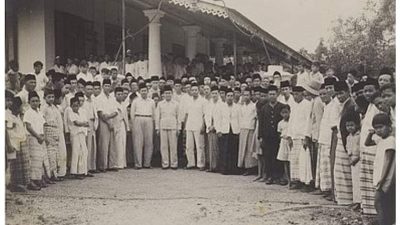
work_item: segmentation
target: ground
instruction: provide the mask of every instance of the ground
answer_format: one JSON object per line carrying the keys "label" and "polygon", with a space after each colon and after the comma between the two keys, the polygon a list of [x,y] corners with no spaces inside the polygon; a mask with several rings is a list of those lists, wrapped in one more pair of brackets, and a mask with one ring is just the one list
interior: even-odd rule
{"label": "ground", "polygon": [[246,225],[269,224],[274,225],[299,224],[318,224],[322,225],[341,224],[361,224],[361,219],[359,214],[354,213],[346,208],[339,207],[319,197],[297,191],[289,190],[285,187],[275,185],[269,186],[262,183],[252,182],[254,176],[225,176],[218,174],[189,170],[163,170],[157,168],[148,170],[135,170],[129,169],[118,172],[109,172],[102,174],[96,174],[96,177],[83,180],[68,180],[58,183],[40,191],[23,194],[7,193],[6,198],[6,222],[10,225],[40,224],[49,225],[74,225],[78,224],[115,225],[146,224],[179,225],[183,224],[220,225]]}

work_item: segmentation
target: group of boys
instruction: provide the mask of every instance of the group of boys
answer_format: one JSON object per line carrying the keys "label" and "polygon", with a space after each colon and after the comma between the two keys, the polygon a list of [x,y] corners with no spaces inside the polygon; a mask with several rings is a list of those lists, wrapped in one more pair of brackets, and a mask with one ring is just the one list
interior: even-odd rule
{"label": "group of boys", "polygon": [[[193,76],[184,76],[180,79],[153,76],[147,80],[129,73],[125,76],[119,75],[117,68],[102,68],[99,74],[85,62],[81,62],[79,75],[67,75],[51,70],[47,73],[48,83],[38,87],[38,75],[32,74],[24,75],[21,91],[6,90],[6,145],[11,176],[10,187],[14,191],[38,190],[66,178],[83,179],[99,172],[116,171],[129,167],[136,169],[151,168],[154,163],[154,154],[159,151],[161,155],[161,165],[163,169],[176,169],[181,167],[225,174],[250,174],[258,167],[258,180],[270,184],[288,185],[292,188],[323,195],[327,200],[333,200],[342,205],[351,205],[356,211],[360,206],[364,214],[375,214],[377,210],[383,225],[394,216],[391,206],[394,194],[394,149],[395,87],[393,77],[389,72],[382,72],[378,80],[370,78],[353,84],[339,80],[334,76],[325,76],[319,73],[319,65],[314,62],[310,70],[297,74],[297,84],[286,81],[270,83],[257,74],[237,82],[234,76],[224,75],[217,77],[206,76],[201,80]],[[280,72],[275,72],[274,77],[280,78]]]}

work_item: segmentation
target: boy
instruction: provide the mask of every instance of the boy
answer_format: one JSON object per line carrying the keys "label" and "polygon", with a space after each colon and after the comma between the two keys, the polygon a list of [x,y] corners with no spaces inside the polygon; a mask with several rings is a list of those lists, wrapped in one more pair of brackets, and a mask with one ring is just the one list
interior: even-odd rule
{"label": "boy", "polygon": [[39,109],[40,101],[39,97],[35,91],[29,93],[28,100],[30,105],[29,109],[25,113],[23,119],[26,127],[27,133],[27,139],[28,147],[30,151],[30,177],[34,185],[32,185],[27,188],[32,189],[40,190],[40,187],[47,187],[44,181],[42,181],[44,173],[45,157],[47,157],[45,145],[44,126],[45,122],[46,122],[42,114]]}
{"label": "boy", "polygon": [[61,181],[62,179],[57,179],[57,154],[59,143],[59,134],[58,121],[57,117],[58,111],[54,104],[55,95],[53,90],[49,89],[45,89],[44,93],[45,103],[41,106],[41,111],[46,121],[44,125],[44,133],[46,140],[46,145],[49,159],[50,171],[50,176],[52,181]]}
{"label": "boy", "polygon": [[352,181],[353,193],[353,203],[351,207],[354,210],[359,210],[361,206],[360,183],[360,159],[360,121],[359,117],[349,115],[348,118],[344,118],[345,122],[346,129],[349,134],[347,138],[346,146],[347,152],[350,158],[351,168]]}
{"label": "boy", "polygon": [[374,116],[372,123],[374,130],[370,130],[365,143],[366,147],[376,144],[372,139],[373,134],[377,135],[381,138],[376,145],[376,153],[373,166],[373,183],[375,190],[375,207],[377,211],[379,224],[385,225],[387,224],[395,224],[395,150],[395,137],[391,133],[391,123],[390,118],[387,114],[381,113]]}
{"label": "boy", "polygon": [[87,83],[86,81],[85,92],[85,100],[83,105],[82,108],[87,113],[86,116],[88,120],[89,124],[88,131],[86,139],[86,141],[88,152],[88,172],[93,173],[97,173],[96,160],[97,151],[96,134],[96,130],[98,126],[98,117],[96,111],[97,110],[92,96],[93,94],[93,83],[89,81]]}
{"label": "boy", "polygon": [[55,89],[54,92],[55,97],[54,104],[58,110],[56,115],[57,117],[58,137],[58,141],[57,162],[57,174],[58,178],[63,179],[66,174],[67,168],[67,151],[65,138],[64,133],[64,127],[63,116],[62,107],[60,106],[63,98],[62,93],[60,89]]}
{"label": "boy", "polygon": [[71,161],[71,165],[70,174],[76,179],[83,179],[87,174],[87,152],[88,154],[86,143],[86,139],[87,129],[86,129],[89,125],[85,115],[79,111],[80,105],[79,97],[75,96],[70,100],[70,104],[72,109],[72,113],[69,113],[68,124],[70,128],[70,136],[72,148]]}
{"label": "boy", "polygon": [[381,89],[381,96],[383,99],[386,105],[390,107],[390,116],[392,124],[393,133],[395,134],[395,114],[396,98],[396,85],[392,83],[393,84],[387,84],[382,86]]}
{"label": "boy", "polygon": [[178,166],[177,151],[177,139],[180,129],[180,125],[178,121],[179,111],[179,106],[177,102],[172,99],[172,88],[168,85],[164,87],[164,94],[165,100],[161,101],[156,109],[155,118],[155,127],[157,132],[160,136],[160,146],[162,162],[162,168],[165,169],[171,168],[176,170]]}

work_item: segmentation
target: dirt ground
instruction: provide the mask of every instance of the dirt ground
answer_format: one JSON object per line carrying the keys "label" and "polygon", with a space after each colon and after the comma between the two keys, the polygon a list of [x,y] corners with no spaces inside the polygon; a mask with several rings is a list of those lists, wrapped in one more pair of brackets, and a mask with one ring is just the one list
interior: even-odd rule
{"label": "dirt ground", "polygon": [[97,174],[96,177],[83,180],[67,180],[51,186],[38,192],[29,192],[25,194],[6,193],[6,223],[10,225],[33,225],[37,224],[50,225],[68,225],[85,224],[108,225],[155,224],[170,225],[193,224],[216,225],[250,225],[265,224],[278,225],[295,224],[299,225],[306,224],[331,225],[362,224],[360,215],[345,208],[336,206],[320,197],[296,191],[289,190],[285,187],[274,185],[268,186],[263,183],[253,182],[254,176],[224,176],[219,174],[188,170],[168,170],[154,169],[137,171],[129,169],[118,172],[109,172],[102,174]]}

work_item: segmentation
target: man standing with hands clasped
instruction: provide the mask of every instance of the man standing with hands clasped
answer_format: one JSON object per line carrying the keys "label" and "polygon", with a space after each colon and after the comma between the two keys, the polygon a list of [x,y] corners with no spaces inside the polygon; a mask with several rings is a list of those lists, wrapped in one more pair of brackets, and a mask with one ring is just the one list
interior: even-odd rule
{"label": "man standing with hands clasped", "polygon": [[162,168],[165,169],[171,168],[172,169],[177,169],[178,165],[177,154],[177,139],[180,129],[180,125],[178,121],[179,109],[179,105],[176,101],[172,100],[172,87],[168,85],[164,87],[164,96],[165,100],[161,101],[156,109],[155,118],[155,123],[157,134],[160,135],[160,144],[162,163]]}

